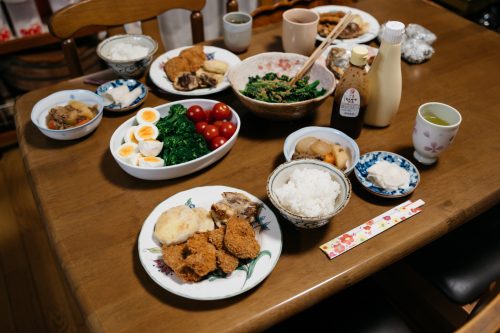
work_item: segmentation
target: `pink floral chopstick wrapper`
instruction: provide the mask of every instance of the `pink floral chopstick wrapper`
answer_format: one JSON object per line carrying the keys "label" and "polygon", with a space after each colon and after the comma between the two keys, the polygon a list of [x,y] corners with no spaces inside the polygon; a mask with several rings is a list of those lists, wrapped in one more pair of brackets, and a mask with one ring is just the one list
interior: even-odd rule
{"label": "pink floral chopstick wrapper", "polygon": [[328,257],[332,259],[373,237],[379,234],[397,224],[413,216],[421,211],[420,207],[426,203],[420,199],[414,202],[409,200],[378,216],[353,229],[346,233],[320,246],[320,249],[325,252]]}

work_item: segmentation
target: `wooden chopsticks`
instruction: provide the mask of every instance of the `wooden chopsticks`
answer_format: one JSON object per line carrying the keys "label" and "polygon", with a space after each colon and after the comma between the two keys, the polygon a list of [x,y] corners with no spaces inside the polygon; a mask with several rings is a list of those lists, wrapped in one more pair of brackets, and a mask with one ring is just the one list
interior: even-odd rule
{"label": "wooden chopsticks", "polygon": [[304,64],[303,66],[295,76],[290,83],[290,86],[293,86],[310,68],[321,54],[323,53],[327,46],[329,46],[332,40],[336,39],[340,33],[344,30],[354,17],[354,16],[349,10],[346,14],[330,33],[328,35],[325,39],[315,50]]}

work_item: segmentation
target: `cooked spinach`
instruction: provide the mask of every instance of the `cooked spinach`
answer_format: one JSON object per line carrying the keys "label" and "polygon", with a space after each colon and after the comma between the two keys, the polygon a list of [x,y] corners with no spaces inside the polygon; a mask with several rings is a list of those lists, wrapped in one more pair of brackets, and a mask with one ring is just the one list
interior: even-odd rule
{"label": "cooked spinach", "polygon": [[187,118],[186,113],[187,109],[180,104],[176,104],[171,107],[168,115],[160,120],[157,124],[159,131],[158,139],[164,143],[162,151],[160,154],[164,160],[166,165],[174,165],[192,160],[209,153],[209,149],[205,140],[200,134],[196,133],[194,124]]}
{"label": "cooked spinach", "polygon": [[326,93],[326,89],[322,88],[318,90],[319,80],[309,83],[309,77],[306,76],[299,80],[292,86],[289,85],[291,78],[286,75],[279,76],[276,73],[270,72],[261,77],[258,75],[250,78],[245,88],[241,93],[251,98],[272,103],[286,103],[303,101],[321,96]]}

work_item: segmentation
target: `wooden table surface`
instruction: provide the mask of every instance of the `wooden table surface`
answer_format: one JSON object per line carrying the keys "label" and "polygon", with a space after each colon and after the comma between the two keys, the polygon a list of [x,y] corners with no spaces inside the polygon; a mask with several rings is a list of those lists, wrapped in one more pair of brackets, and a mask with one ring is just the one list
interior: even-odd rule
{"label": "wooden table surface", "polygon": [[[421,174],[421,183],[410,198],[414,200],[421,198],[426,202],[422,213],[330,261],[317,247],[407,199],[392,200],[376,198],[364,191],[352,177],[353,195],[347,207],[328,226],[314,230],[294,230],[286,220],[279,220],[283,233],[283,251],[275,268],[261,284],[242,295],[219,301],[193,301],[167,292],[152,281],[142,267],[138,259],[137,238],[144,220],[157,204],[177,192],[202,185],[225,185],[243,189],[266,201],[266,179],[270,172],[283,161],[282,146],[287,135],[302,127],[312,125],[328,126],[332,103],[330,96],[313,117],[293,122],[270,122],[254,117],[240,104],[230,90],[207,97],[227,102],[238,111],[242,120],[242,128],[236,144],[226,157],[213,165],[192,175],[165,181],[145,181],[133,178],[121,170],[110,154],[108,146],[112,132],[134,113],[116,115],[106,114],[97,130],[86,138],[67,142],[51,140],[40,133],[30,120],[31,107],[40,99],[55,91],[74,88],[96,89],[78,79],[28,93],[16,102],[16,117],[19,142],[32,187],[53,245],[90,328],[97,332],[136,332],[140,331],[213,332],[260,330],[288,317],[351,285],[412,252],[474,217],[500,201],[499,153],[500,149],[499,106],[500,36],[438,7],[418,0],[393,1],[387,0],[358,1],[356,6],[372,14],[381,22],[392,19],[421,24],[436,33],[435,53],[430,61],[419,65],[402,64],[403,78],[403,94],[399,111],[390,127],[382,129],[365,128],[357,141],[362,153],[378,150],[393,151],[413,160],[411,134],[418,105],[430,101],[438,101],[452,105],[462,113],[463,121],[455,141],[434,166],[425,167],[415,162]],[[241,58],[262,52],[281,50],[280,25],[272,25],[255,30],[251,47]],[[151,91],[144,106],[154,106],[183,98]],[[220,39],[210,44],[221,46]]]}

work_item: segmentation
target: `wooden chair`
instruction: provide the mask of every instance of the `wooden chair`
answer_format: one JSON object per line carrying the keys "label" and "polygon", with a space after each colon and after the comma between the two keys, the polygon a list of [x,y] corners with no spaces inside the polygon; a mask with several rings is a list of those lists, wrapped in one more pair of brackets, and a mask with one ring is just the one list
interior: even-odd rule
{"label": "wooden chair", "polygon": [[261,0],[260,5],[252,12],[253,22],[253,26],[254,28],[274,23],[280,22],[282,19],[283,12],[292,8],[311,8],[326,5],[351,5],[355,0],[286,0],[277,2],[272,0]]}
{"label": "wooden chair", "polygon": [[[50,19],[49,28],[51,34],[62,40],[63,52],[72,77],[81,76],[83,72],[78,56],[74,38],[75,34],[86,28],[95,27],[106,27],[110,35],[126,32],[122,25],[141,20],[143,33],[149,35],[159,42],[159,52],[164,52],[156,17],[169,10],[179,8],[191,11],[191,24],[193,43],[198,43],[204,41],[203,19],[201,11],[205,4],[205,0],[129,0],[85,0],[64,8],[54,13]],[[232,1],[228,1],[227,6],[232,10],[238,9]]]}

